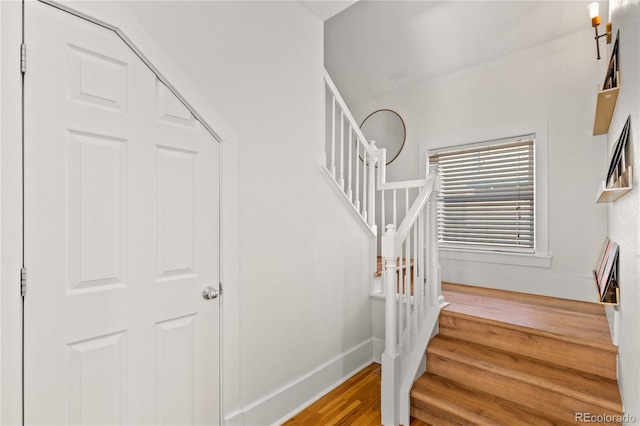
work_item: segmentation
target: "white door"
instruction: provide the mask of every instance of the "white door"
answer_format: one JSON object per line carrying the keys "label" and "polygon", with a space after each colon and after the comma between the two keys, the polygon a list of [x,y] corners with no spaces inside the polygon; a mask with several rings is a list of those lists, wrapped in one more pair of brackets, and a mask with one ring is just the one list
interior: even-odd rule
{"label": "white door", "polygon": [[28,288],[25,300],[24,375],[25,424],[219,424],[219,298],[204,299],[202,292],[206,286],[219,287],[219,144],[114,32],[39,2],[26,2],[25,37],[28,59],[25,81],[25,266],[28,272]]}

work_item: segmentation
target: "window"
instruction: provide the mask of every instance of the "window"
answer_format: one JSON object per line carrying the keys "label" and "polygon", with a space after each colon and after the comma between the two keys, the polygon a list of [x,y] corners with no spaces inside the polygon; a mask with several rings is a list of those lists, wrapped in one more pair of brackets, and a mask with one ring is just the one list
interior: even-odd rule
{"label": "window", "polygon": [[437,167],[441,180],[438,208],[439,243],[441,248],[462,249],[490,252],[525,253],[534,254],[536,249],[535,215],[536,207],[535,150],[534,135],[526,136],[470,145],[453,149],[437,150],[429,156],[430,167]]}

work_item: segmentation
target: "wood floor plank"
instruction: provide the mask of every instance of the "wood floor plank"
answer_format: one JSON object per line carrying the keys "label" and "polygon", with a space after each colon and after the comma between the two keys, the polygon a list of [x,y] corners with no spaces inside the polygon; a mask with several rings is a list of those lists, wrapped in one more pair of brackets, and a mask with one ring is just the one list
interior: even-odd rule
{"label": "wood floor plank", "polygon": [[[380,425],[381,414],[380,403],[380,387],[381,383],[380,364],[373,363],[358,373],[283,424],[283,426],[324,426],[328,425],[341,426],[349,426],[354,425],[369,426]],[[409,426],[431,426],[418,419],[412,418]]]}
{"label": "wood floor plank", "polygon": [[372,363],[339,386],[283,424],[287,426],[339,425],[352,424],[355,420],[359,424],[379,424],[379,410],[377,420],[373,420],[370,410],[380,398],[380,375],[376,372],[380,369],[380,364]]}

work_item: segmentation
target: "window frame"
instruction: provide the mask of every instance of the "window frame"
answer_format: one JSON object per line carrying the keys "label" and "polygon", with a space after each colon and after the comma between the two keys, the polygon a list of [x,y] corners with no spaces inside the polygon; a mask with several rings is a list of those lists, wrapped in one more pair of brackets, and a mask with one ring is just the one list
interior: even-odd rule
{"label": "window frame", "polygon": [[[440,248],[471,251],[531,254],[535,254],[535,134],[515,136],[505,139],[487,141],[453,148],[433,150],[429,154],[429,167],[437,167],[441,183],[438,206],[439,240]],[[508,213],[515,214],[520,207],[524,207],[524,218],[518,219],[502,215]],[[482,217],[486,215],[495,215],[496,209],[504,222],[501,226],[495,222],[498,218],[490,219]],[[520,241],[517,229],[521,229],[524,237]],[[462,215],[461,219],[455,217]]]}
{"label": "window frame", "polygon": [[[455,135],[442,138],[437,146],[423,147],[421,158],[425,159],[428,164],[430,154],[440,151],[451,149],[460,149],[476,145],[480,146],[477,141],[495,141],[512,138],[516,135],[532,135],[535,139],[535,219],[535,253],[518,253],[491,251],[484,251],[455,248],[440,248],[440,259],[512,265],[545,268],[551,268],[552,257],[549,251],[548,222],[548,178],[549,166],[548,155],[549,151],[548,122],[542,121],[505,127],[500,129],[488,129],[472,132],[462,135]],[[425,167],[425,177],[427,172]]]}

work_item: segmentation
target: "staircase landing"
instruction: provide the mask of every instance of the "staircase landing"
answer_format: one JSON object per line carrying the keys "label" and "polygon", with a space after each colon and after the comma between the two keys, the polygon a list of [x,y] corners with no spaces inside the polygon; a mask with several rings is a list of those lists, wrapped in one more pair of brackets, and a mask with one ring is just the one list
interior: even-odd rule
{"label": "staircase landing", "polygon": [[508,324],[512,324],[515,329],[519,326],[535,329],[544,334],[558,335],[595,345],[601,345],[616,350],[611,341],[610,331],[603,307],[597,304],[491,289],[448,283],[442,283],[442,292],[449,305],[446,310],[452,313],[463,314],[490,321],[497,321]]}
{"label": "staircase landing", "polygon": [[443,294],[449,306],[441,311],[439,322],[439,334],[431,341],[427,350],[427,371],[415,384],[412,390],[412,415],[431,425],[556,425],[575,424],[580,413],[613,416],[621,414],[622,408],[616,378],[616,362],[617,348],[611,342],[607,321],[602,305],[483,288],[443,283]]}

